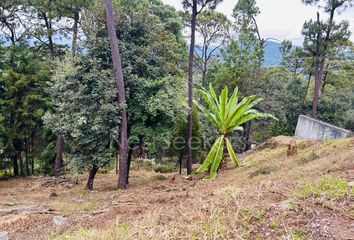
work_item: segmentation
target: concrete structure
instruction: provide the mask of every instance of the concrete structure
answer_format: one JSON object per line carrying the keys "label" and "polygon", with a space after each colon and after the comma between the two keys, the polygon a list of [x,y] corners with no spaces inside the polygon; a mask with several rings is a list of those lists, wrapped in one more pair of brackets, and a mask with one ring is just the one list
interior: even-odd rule
{"label": "concrete structure", "polygon": [[338,139],[345,138],[351,136],[352,136],[352,132],[348,130],[334,126],[325,122],[320,121],[300,114],[297,124],[295,135],[297,137],[308,139],[324,140],[331,139]]}

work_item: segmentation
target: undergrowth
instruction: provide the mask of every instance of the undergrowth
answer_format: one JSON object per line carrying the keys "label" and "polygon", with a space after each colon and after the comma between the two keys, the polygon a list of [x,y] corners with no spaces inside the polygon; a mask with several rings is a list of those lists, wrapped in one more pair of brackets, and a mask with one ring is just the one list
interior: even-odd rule
{"label": "undergrowth", "polygon": [[345,196],[353,196],[354,190],[353,192],[353,188],[349,186],[347,181],[343,178],[327,176],[323,176],[319,181],[314,181],[306,182],[303,187],[299,188],[301,189],[296,190],[296,193],[301,197],[310,197],[312,196],[316,198],[324,196],[334,200],[338,199]]}

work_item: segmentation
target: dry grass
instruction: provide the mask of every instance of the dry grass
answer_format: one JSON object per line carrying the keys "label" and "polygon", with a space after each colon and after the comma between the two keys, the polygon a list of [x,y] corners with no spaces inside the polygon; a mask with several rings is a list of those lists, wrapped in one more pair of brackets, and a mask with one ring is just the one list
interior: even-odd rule
{"label": "dry grass", "polygon": [[[325,142],[298,141],[298,154],[292,157],[286,157],[287,143],[289,138],[281,137],[272,141],[271,148],[264,147],[249,153],[242,160],[246,165],[241,168],[224,170],[214,181],[205,181],[196,175],[195,180],[189,181],[175,174],[165,174],[166,180],[160,174],[144,171],[134,171],[129,189],[124,191],[115,190],[115,174],[99,175],[95,183],[97,190],[91,193],[82,190],[80,185],[70,189],[60,189],[58,198],[52,200],[48,196],[53,189],[44,189],[40,195],[36,190],[42,189],[38,184],[38,179],[29,182],[36,186],[32,192],[28,193],[21,187],[8,182],[8,191],[12,187],[17,191],[24,191],[25,199],[45,198],[44,204],[48,205],[57,210],[56,215],[61,214],[67,216],[68,224],[62,228],[56,228],[50,223],[42,227],[20,228],[20,231],[13,232],[18,221],[3,226],[12,233],[13,239],[20,239],[27,235],[34,239],[149,239],[312,239],[345,238],[354,234],[350,226],[354,219],[353,208],[354,204],[353,189],[347,182],[353,181],[354,161],[354,138]],[[0,195],[5,191],[0,187]],[[314,152],[317,157],[310,157]],[[77,202],[78,197],[84,201]]]}

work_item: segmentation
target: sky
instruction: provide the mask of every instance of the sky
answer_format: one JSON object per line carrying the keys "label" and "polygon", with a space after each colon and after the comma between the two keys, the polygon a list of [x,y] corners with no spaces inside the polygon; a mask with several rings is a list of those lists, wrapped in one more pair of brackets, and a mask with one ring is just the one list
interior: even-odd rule
{"label": "sky", "polygon": [[[301,0],[257,0],[257,4],[261,12],[257,19],[258,24],[263,38],[272,37],[281,40],[285,39],[292,40],[297,45],[301,45],[303,40],[301,33],[302,26],[305,21],[316,17],[316,12],[320,11],[321,16],[325,16],[320,9],[311,6],[307,6],[301,3]],[[351,7],[339,15],[336,15],[335,20],[337,21],[344,20],[348,20],[350,24],[350,29],[352,33],[351,40],[354,41],[354,7]],[[232,11],[238,0],[225,0],[220,4],[219,4],[216,10],[225,14],[232,20]],[[182,10],[181,0],[161,0],[166,4],[173,6],[178,10]]]}

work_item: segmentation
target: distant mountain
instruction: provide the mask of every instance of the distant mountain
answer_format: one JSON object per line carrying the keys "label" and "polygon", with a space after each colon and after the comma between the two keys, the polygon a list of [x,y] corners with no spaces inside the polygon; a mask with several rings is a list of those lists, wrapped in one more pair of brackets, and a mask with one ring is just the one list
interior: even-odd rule
{"label": "distant mountain", "polygon": [[281,61],[282,55],[279,49],[281,45],[280,43],[272,41],[268,41],[265,46],[264,63],[264,64],[266,67],[279,66]]}
{"label": "distant mountain", "polygon": [[[265,45],[264,64],[265,67],[279,66],[282,56],[280,51],[279,48],[281,46],[280,43],[272,41],[267,41]],[[71,43],[71,39],[65,38],[55,38],[56,44],[59,44],[64,45],[70,47]],[[0,34],[0,44],[2,44],[6,46],[10,46],[10,42],[5,40],[4,36]],[[218,49],[213,52],[213,56],[221,56],[221,49]],[[33,45],[34,41],[35,40],[30,40],[28,44]],[[195,48],[197,53],[201,53],[201,51],[199,48]],[[209,48],[213,49],[212,47]]]}
{"label": "distant mountain", "polygon": [[[280,43],[272,41],[267,41],[265,45],[264,62],[264,66],[268,67],[279,66],[282,57],[281,53],[279,49],[281,45]],[[221,56],[221,49],[218,49],[214,51],[212,55],[215,56]],[[196,51],[199,55],[201,52],[202,51],[198,48],[196,48]],[[209,47],[212,49],[213,49],[213,47]]]}

